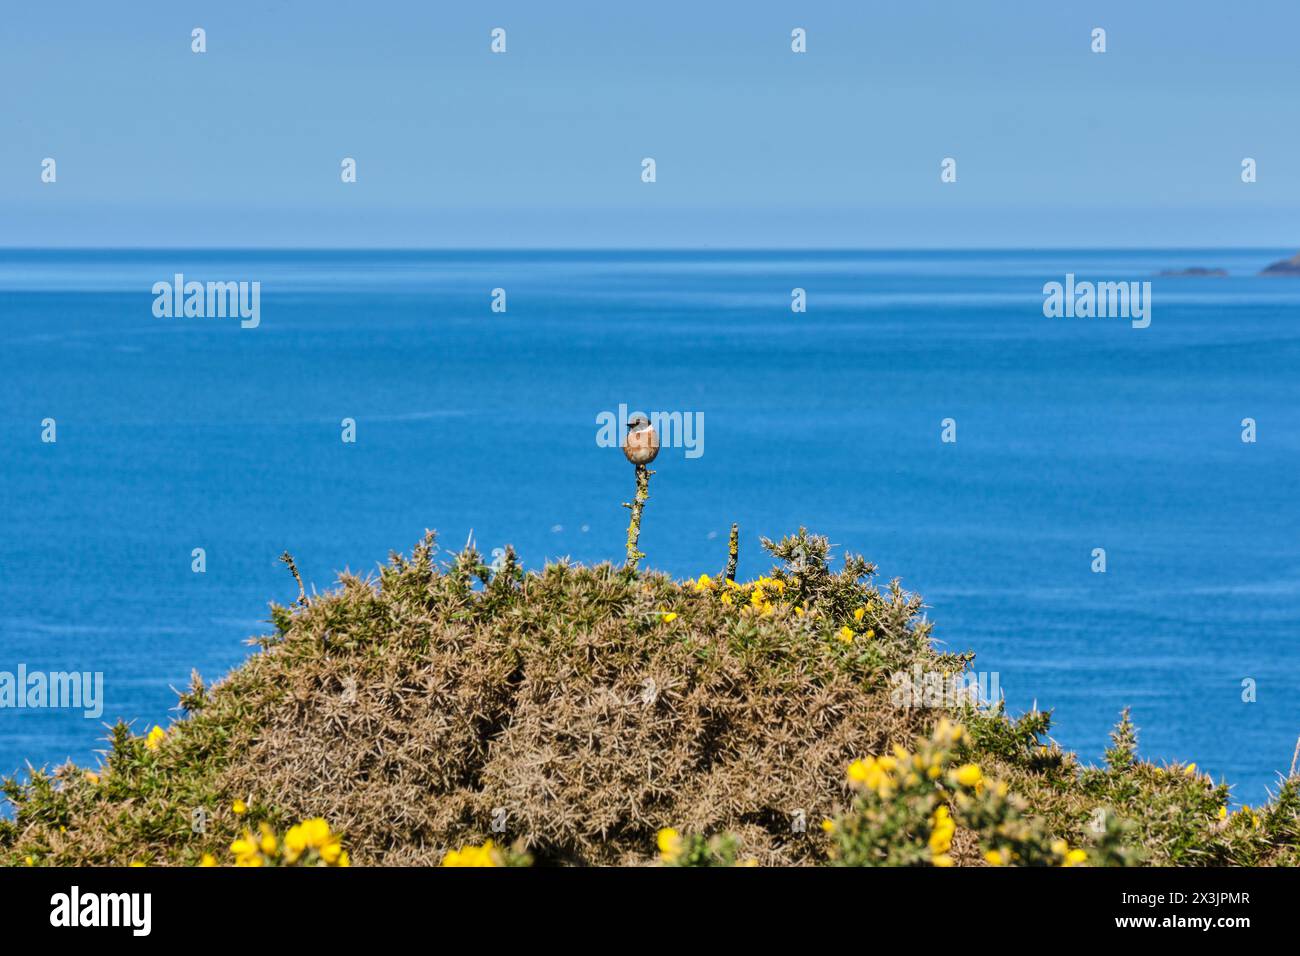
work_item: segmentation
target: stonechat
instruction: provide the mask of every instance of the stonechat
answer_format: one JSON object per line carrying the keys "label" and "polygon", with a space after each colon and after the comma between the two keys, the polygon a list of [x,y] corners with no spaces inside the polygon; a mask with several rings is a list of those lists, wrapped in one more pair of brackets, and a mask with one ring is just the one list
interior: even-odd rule
{"label": "stonechat", "polygon": [[653,461],[659,452],[659,437],[648,419],[642,413],[631,416],[627,423],[628,432],[623,445],[623,450],[627,459],[635,465],[647,465]]}

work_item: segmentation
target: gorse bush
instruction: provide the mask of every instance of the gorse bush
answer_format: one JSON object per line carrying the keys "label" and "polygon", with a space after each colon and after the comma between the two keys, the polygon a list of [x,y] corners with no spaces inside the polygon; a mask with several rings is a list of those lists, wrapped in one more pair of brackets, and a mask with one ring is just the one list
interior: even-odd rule
{"label": "gorse bush", "polygon": [[[197,678],[181,696],[184,718],[143,736],[114,726],[102,767],[66,766],[4,783],[14,817],[0,822],[0,862],[39,865],[229,862],[232,846],[256,847],[265,864],[348,856],[352,864],[514,865],[648,863],[679,865],[865,864],[956,865],[1093,863],[1295,863],[1300,793],[1290,780],[1266,808],[1227,815],[1227,788],[1183,767],[1160,768],[1136,759],[1134,730],[1120,728],[1108,766],[1085,768],[1049,740],[1050,715],[1035,711],[1012,720],[999,707],[909,708],[891,703],[890,676],[915,667],[954,676],[968,669],[972,654],[936,652],[918,595],[876,581],[874,565],[851,554],[833,571],[828,541],[803,531],[764,545],[777,561],[768,574],[748,583],[730,582],[719,568],[682,583],[658,573],[556,563],[525,574],[511,550],[493,571],[472,547],[441,561],[431,533],[407,556],[394,554],[372,580],[344,574],[335,590],[270,610],[275,632],[254,639],[261,650],[212,688]],[[293,854],[288,834],[315,819],[344,838]]]}
{"label": "gorse bush", "polygon": [[1097,842],[1092,851],[1070,847],[1066,840],[1051,836],[1043,821],[1027,817],[1024,802],[1011,793],[1006,783],[987,779],[978,763],[956,764],[956,757],[968,740],[962,727],[942,718],[930,736],[919,740],[914,752],[896,743],[891,754],[857,760],[848,767],[848,777],[855,796],[850,811],[823,824],[834,840],[830,859],[843,865],[953,866],[954,837],[959,823],[972,834],[970,845],[978,847],[985,862],[992,865],[1124,865],[1133,861],[1131,854],[1109,836]]}

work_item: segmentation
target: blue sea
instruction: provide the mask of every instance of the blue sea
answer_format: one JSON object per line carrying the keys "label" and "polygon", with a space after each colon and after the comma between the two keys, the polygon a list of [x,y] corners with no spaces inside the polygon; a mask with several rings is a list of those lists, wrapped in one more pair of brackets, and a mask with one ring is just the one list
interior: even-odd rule
{"label": "blue sea", "polygon": [[[976,670],[996,672],[1010,709],[1051,708],[1056,740],[1097,761],[1122,707],[1131,706],[1146,758],[1189,761],[1233,784],[1234,802],[1259,803],[1290,764],[1300,725],[1300,280],[1256,278],[1259,269],[1294,249],[1237,250],[922,252],[428,252],[0,251],[0,669],[103,671],[105,707],[99,720],[66,710],[0,710],[0,772],[94,757],[111,720],[165,724],[192,668],[215,680],[251,653],[244,639],[267,631],[267,601],[292,602],[297,590],[277,555],[292,551],[309,587],[328,588],[342,568],[366,573],[434,527],[444,548],[515,546],[531,568],[566,555],[583,563],[620,558],[634,476],[619,451],[597,445],[597,415],[629,409],[704,414],[703,455],[665,448],[656,463],[641,543],[649,564],[685,578],[723,566],[730,523],[740,522],[742,576],[768,569],[757,539],[809,526],[924,596],[936,636],[950,649],[977,651]],[[1080,280],[1152,280],[1154,301],[1149,329],[1118,319],[1044,318],[1042,285],[1070,273]],[[236,319],[155,318],[151,287],[179,272],[188,279],[261,282],[260,326],[245,330]],[[1158,278],[1159,271],[1194,266],[1225,267],[1227,278]],[[807,289],[807,312],[791,312],[794,287]],[[491,311],[492,289],[506,289],[507,312]],[[1242,442],[1242,419],[1257,421],[1257,442]],[[356,443],[341,441],[342,419],[356,420]],[[193,549],[206,550],[206,573],[191,571]],[[1092,572],[1094,548],[1106,549],[1106,573]],[[56,419],[57,442],[41,441],[45,418]],[[940,441],[946,418],[956,421],[956,443]]]}

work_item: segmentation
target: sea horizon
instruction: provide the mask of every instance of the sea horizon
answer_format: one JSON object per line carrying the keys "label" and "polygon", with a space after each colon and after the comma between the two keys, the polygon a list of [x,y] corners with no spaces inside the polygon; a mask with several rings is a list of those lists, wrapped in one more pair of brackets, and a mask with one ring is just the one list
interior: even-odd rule
{"label": "sea horizon", "polygon": [[740,254],[792,252],[814,254],[892,253],[897,254],[922,253],[1073,252],[1281,252],[1300,247],[1299,238],[1295,246],[1268,244],[1179,245],[1136,243],[1131,245],[1041,244],[873,246],[869,245],[765,245],[723,244],[694,246],[685,244],[639,245],[522,245],[518,246],[398,245],[315,245],[307,244],[253,245],[161,245],[145,244],[93,245],[57,244],[35,245],[0,244],[0,252],[11,253],[84,252],[107,253],[158,252],[249,252],[253,253],[334,252],[500,254],[521,253],[587,253],[600,254],[680,252],[689,254],[734,252]]}

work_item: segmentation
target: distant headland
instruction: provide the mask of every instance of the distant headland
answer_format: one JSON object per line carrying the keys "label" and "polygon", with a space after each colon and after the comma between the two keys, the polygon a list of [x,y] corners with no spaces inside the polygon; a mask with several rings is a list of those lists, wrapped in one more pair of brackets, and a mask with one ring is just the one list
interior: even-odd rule
{"label": "distant headland", "polygon": [[1300,276],[1300,252],[1295,255],[1288,259],[1280,260],[1271,264],[1261,271],[1260,276]]}

